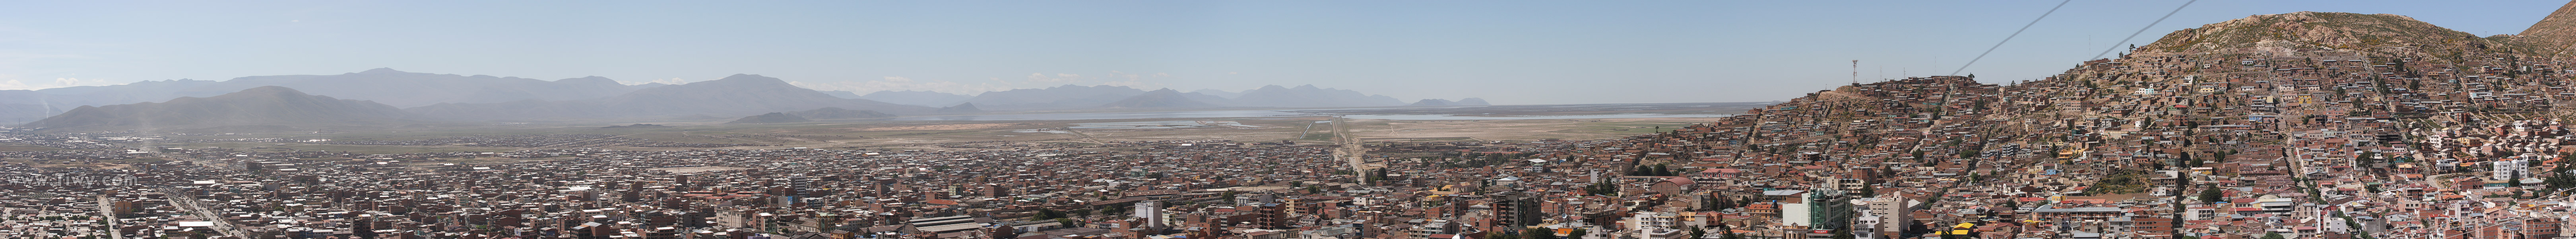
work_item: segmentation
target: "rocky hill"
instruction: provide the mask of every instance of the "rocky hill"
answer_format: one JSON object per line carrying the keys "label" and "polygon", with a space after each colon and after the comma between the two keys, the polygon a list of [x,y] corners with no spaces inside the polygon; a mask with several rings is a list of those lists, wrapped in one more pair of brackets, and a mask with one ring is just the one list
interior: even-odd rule
{"label": "rocky hill", "polygon": [[364,100],[337,99],[332,97],[306,94],[291,88],[276,86],[263,86],[226,94],[207,97],[182,97],[156,103],[152,102],[102,106],[83,106],[25,125],[51,131],[76,130],[110,130],[213,127],[252,125],[285,125],[298,127],[338,125],[360,125],[402,122],[415,116],[388,105]]}
{"label": "rocky hill", "polygon": [[[1702,147],[1732,152],[1723,157],[1823,163],[1831,167],[1878,165],[1938,165],[1906,174],[1958,179],[1949,192],[2041,192],[2077,196],[2205,193],[2198,197],[2172,197],[2190,208],[2227,204],[2226,198],[2286,198],[2365,205],[2414,200],[2355,188],[2431,189],[2425,195],[2457,198],[2576,188],[2565,182],[2542,190],[2474,186],[2478,180],[2501,185],[2509,180],[2576,180],[2563,162],[2572,143],[2558,141],[2576,92],[2567,90],[2571,77],[2563,64],[2576,59],[2534,50],[2507,37],[2479,37],[2395,15],[2299,12],[2246,17],[2179,31],[2116,58],[2085,61],[2065,72],[2038,80],[1993,84],[1962,76],[1918,77],[1837,87],[1704,124],[1630,139],[1633,148]],[[2141,183],[2161,169],[2202,182],[2271,177],[2280,187],[2310,189],[2266,192],[2228,191],[2245,185]],[[2532,37],[2545,37],[2572,25],[2544,21]],[[2408,176],[2450,173],[2491,176],[2432,179]],[[2393,230],[2388,234],[2424,234],[2429,229]],[[2491,165],[2525,165],[2530,162],[2550,162],[2527,169]],[[1695,157],[1677,156],[1669,162],[1688,163]]]}
{"label": "rocky hill", "polygon": [[2525,43],[2534,45],[2540,53],[2552,56],[2565,56],[2569,54],[2576,54],[2576,1],[2571,1],[2540,21],[2519,34],[2518,39]]}
{"label": "rocky hill", "polygon": [[2297,56],[2292,53],[2330,51],[2390,53],[2453,61],[2467,60],[2463,56],[2485,52],[2508,52],[2528,49],[2503,38],[2485,38],[2441,27],[2401,15],[2324,12],[2295,12],[2289,13],[2251,16],[2173,32],[2152,43],[2136,48],[2138,54],[2161,55],[2200,53],[2235,53],[2274,56]]}

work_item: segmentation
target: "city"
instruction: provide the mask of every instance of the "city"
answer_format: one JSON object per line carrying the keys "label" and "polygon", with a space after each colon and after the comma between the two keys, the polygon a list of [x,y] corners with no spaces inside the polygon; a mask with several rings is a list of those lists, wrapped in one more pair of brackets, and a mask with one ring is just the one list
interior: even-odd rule
{"label": "city", "polygon": [[[216,82],[166,81],[95,87],[150,93],[152,84],[200,84],[167,102],[44,108],[40,120],[0,128],[0,239],[1726,239],[2527,239],[2576,237],[2576,178],[2572,81],[2576,30],[2576,3],[2569,3],[2523,34],[2482,37],[2391,14],[2302,12],[2256,15],[2187,29],[2035,80],[1980,80],[1973,74],[1862,80],[1855,60],[1849,82],[1775,102],[1493,105],[1480,98],[1403,100],[1338,88],[1268,86],[1240,92],[1071,85],[964,94],[905,91],[824,93],[806,83],[750,74],[679,84],[511,78],[373,70],[345,74],[243,77],[230,82],[275,78],[520,80],[562,85],[522,89],[594,96],[462,103],[383,97],[325,83],[223,86]],[[132,97],[54,89],[36,100],[75,99],[108,102]]]}

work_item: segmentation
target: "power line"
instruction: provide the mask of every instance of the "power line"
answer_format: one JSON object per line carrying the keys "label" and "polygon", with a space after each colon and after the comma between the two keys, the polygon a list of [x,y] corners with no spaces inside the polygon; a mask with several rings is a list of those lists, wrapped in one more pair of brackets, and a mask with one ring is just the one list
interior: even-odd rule
{"label": "power line", "polygon": [[2073,0],[2066,0],[2052,8],[2021,28],[2005,38],[1969,62],[1964,64],[1950,75],[1957,75],[1966,68],[2001,46],[2027,29],[2065,5]]}
{"label": "power line", "polygon": [[2178,12],[2198,0],[2191,0],[2173,10],[2167,14],[2135,32],[2127,38],[2123,38],[2120,42],[2091,58],[2087,58],[2086,60],[2099,59],[2108,53],[2118,49],[2127,41],[2135,37]]}

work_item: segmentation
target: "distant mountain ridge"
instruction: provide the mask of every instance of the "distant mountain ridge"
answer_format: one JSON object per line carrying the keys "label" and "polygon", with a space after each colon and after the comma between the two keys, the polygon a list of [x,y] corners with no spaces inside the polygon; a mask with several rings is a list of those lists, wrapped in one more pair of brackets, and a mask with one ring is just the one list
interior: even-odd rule
{"label": "distant mountain ridge", "polygon": [[550,100],[567,100],[603,97],[645,88],[620,84],[611,79],[595,76],[548,81],[527,78],[403,72],[387,68],[378,68],[360,72],[331,75],[285,75],[240,77],[225,81],[183,80],[149,81],[107,86],[82,86],[32,90],[32,92],[49,95],[56,101],[77,101],[83,104],[119,104],[166,100],[178,97],[204,97],[264,86],[282,86],[317,95],[345,95],[355,99],[375,101],[397,107],[412,107],[443,103],[491,103],[531,99]]}
{"label": "distant mountain ridge", "polygon": [[929,112],[936,108],[895,104],[859,99],[844,99],[820,92],[793,86],[780,79],[750,74],[737,74],[722,79],[651,88],[598,99],[562,101],[544,101],[528,100],[499,103],[448,103],[404,109],[411,112],[434,118],[468,120],[549,119],[647,118],[662,118],[695,115],[743,115],[834,107],[882,112]]}
{"label": "distant mountain ridge", "polygon": [[264,86],[282,86],[317,95],[339,96],[348,99],[369,100],[395,107],[414,107],[445,103],[493,103],[526,100],[572,100],[604,97],[652,87],[623,85],[607,78],[594,76],[547,81],[527,78],[402,72],[388,68],[378,68],[360,72],[331,75],[288,75],[239,77],[226,81],[180,80],[146,81],[106,86],[82,86],[32,90],[0,90],[0,112],[0,118],[40,118],[81,106],[98,106],[144,102],[159,102],[181,97],[208,97]]}
{"label": "distant mountain ridge", "polygon": [[1106,108],[1197,108],[1216,107],[1219,105],[1194,99],[1183,94],[1199,94],[1197,93],[1182,93],[1172,89],[1164,88],[1129,97],[1116,102],[1105,104],[1099,107]]}
{"label": "distant mountain ridge", "polygon": [[1403,106],[1407,104],[1392,97],[1366,94],[1351,90],[1324,88],[1308,85],[1293,87],[1271,85],[1241,92],[1208,89],[1186,92],[1157,93],[1123,86],[1095,86],[1064,85],[1052,87],[988,92],[972,96],[923,91],[877,91],[858,98],[913,105],[945,105],[963,103],[986,109],[1021,110],[1105,108],[1197,108],[1220,107],[1356,107]]}
{"label": "distant mountain ridge", "polygon": [[1351,90],[1320,88],[1310,84],[1293,87],[1285,87],[1270,85],[1243,92],[1241,96],[1233,98],[1236,104],[1243,106],[1282,107],[1353,107],[1376,106],[1395,106],[1407,104],[1392,97],[1366,94]]}
{"label": "distant mountain ridge", "polygon": [[376,124],[405,121],[416,116],[388,105],[364,100],[338,99],[332,97],[306,94],[295,89],[277,86],[264,86],[210,97],[182,97],[166,101],[104,106],[83,106],[25,125],[48,130],[109,130],[190,127],[269,125],[294,125],[298,126],[364,124]]}
{"label": "distant mountain ridge", "polygon": [[1091,108],[1114,102],[1145,93],[1146,91],[1122,86],[1093,86],[1063,85],[1054,87],[1033,89],[1019,89],[982,93],[965,101],[983,109],[1064,109]]}
{"label": "distant mountain ridge", "polygon": [[936,107],[953,105],[966,102],[974,96],[927,91],[878,91],[862,95],[853,95],[856,97],[843,97],[845,98],[873,100],[883,102],[910,105]]}
{"label": "distant mountain ridge", "polygon": [[328,75],[286,75],[237,77],[226,81],[180,80],[147,81],[107,86],[85,86],[30,90],[0,90],[0,119],[13,123],[39,120],[85,106],[101,106],[165,101],[185,97],[210,97],[265,86],[284,87],[315,95],[370,101],[404,110],[423,120],[532,120],[712,118],[716,115],[741,115],[832,108],[888,114],[979,112],[989,110],[1040,110],[1108,108],[1313,107],[1366,107],[1407,105],[1391,97],[1306,85],[1287,87],[1272,85],[1240,92],[1209,89],[1156,93],[1124,86],[1092,86],[1066,85],[1044,88],[1008,90],[969,95],[924,91],[880,91],[863,94],[845,91],[817,91],[788,84],[776,78],[739,74],[722,79],[673,85],[660,83],[627,86],[610,79],[595,76],[547,81],[527,78],[405,72],[386,67],[357,72]]}

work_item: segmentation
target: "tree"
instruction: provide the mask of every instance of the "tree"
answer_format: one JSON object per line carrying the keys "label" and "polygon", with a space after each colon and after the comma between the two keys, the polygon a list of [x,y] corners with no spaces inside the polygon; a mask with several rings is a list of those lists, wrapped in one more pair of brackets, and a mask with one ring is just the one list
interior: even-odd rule
{"label": "tree", "polygon": [[2222,196],[2222,192],[2218,188],[2213,186],[2214,187],[2209,187],[2202,191],[2199,195],[2199,199],[2204,202],[2214,203]]}
{"label": "tree", "polygon": [[1607,196],[1619,196],[1619,187],[1614,183],[1596,183],[1585,186],[1584,189],[1586,193]]}
{"label": "tree", "polygon": [[1566,237],[1566,239],[1581,239],[1587,235],[1588,235],[1588,229],[1584,228],[1576,228],[1571,231]]}
{"label": "tree", "polygon": [[1519,237],[1521,239],[1558,239],[1552,230],[1544,228],[1530,228],[1524,230]]}
{"label": "tree", "polygon": [[1064,218],[1065,213],[1051,209],[1041,209],[1037,211],[1035,217],[1040,220],[1051,219]]}
{"label": "tree", "polygon": [[2568,173],[2558,173],[2544,178],[2543,179],[2545,184],[2552,189],[2561,189],[2565,188],[2576,187],[2576,176]]}
{"label": "tree", "polygon": [[2284,236],[2281,235],[2276,232],[2268,232],[2263,236],[2262,235],[2261,239],[2284,239]]}

